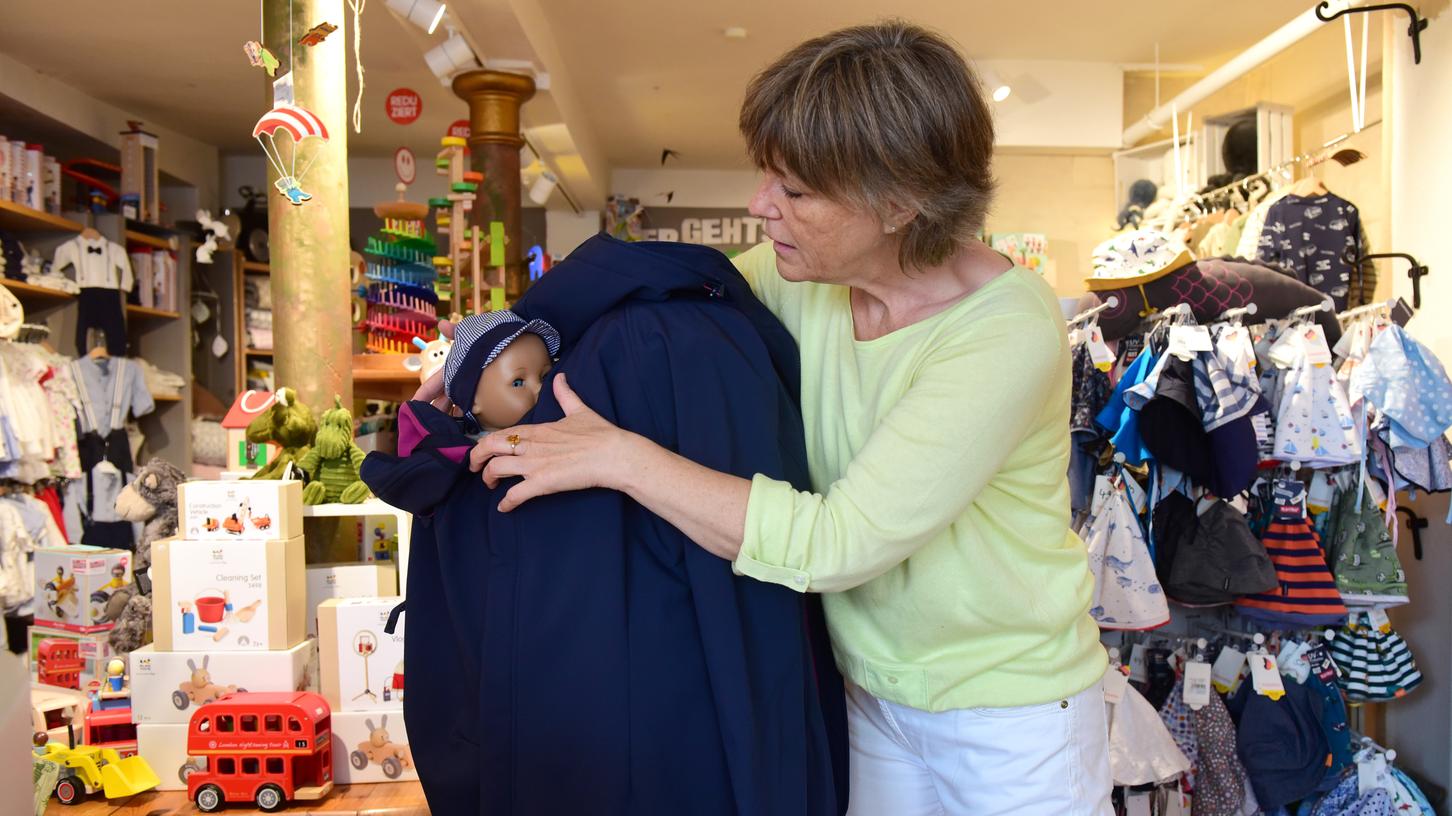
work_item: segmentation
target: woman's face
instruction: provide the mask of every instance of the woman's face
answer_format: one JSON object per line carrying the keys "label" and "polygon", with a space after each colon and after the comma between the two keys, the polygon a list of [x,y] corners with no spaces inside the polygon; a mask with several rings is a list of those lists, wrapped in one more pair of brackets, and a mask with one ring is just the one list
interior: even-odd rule
{"label": "woman's face", "polygon": [[767,170],[748,208],[751,215],[764,219],[764,232],[775,246],[778,272],[785,280],[843,283],[855,280],[855,269],[879,263],[883,255],[896,261],[896,237],[884,233],[882,221],[870,211],[844,205],[807,188],[795,179]]}

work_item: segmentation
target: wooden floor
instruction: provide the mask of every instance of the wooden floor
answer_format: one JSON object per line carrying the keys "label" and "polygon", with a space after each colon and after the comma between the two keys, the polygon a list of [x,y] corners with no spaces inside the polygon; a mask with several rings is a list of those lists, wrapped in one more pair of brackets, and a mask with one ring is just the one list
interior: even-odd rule
{"label": "wooden floor", "polygon": [[[278,812],[286,816],[305,816],[309,814],[329,814],[333,816],[427,816],[429,812],[419,782],[401,782],[339,786],[326,799],[316,802],[302,802],[290,804]],[[125,800],[108,801],[98,796],[75,806],[68,807],[53,800],[46,814],[59,816],[172,816],[201,813],[187,799],[184,791],[145,792]],[[227,816],[244,816],[260,813],[252,808],[232,804],[219,812]]]}

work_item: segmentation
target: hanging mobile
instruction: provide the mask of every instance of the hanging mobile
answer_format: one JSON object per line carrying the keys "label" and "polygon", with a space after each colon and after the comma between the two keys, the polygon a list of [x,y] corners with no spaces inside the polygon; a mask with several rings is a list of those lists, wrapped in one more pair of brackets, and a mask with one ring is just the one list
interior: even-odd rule
{"label": "hanging mobile", "polygon": [[[261,116],[252,132],[279,175],[275,187],[294,205],[300,205],[313,197],[301,188],[302,180],[314,162],[323,151],[321,144],[315,144],[309,149],[304,148],[312,139],[326,144],[328,138],[326,127],[316,115],[304,108],[290,104],[281,104]],[[291,147],[285,157],[278,139],[279,131],[286,132],[291,138]],[[301,171],[296,170],[299,153],[307,153],[308,157]]]}

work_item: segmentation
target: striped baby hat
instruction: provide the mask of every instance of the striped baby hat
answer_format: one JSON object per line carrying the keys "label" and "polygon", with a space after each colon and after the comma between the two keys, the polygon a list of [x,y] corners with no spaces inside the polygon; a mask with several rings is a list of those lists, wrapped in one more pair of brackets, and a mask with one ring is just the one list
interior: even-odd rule
{"label": "striped baby hat", "polygon": [[1271,624],[1299,628],[1343,623],[1348,614],[1335,580],[1328,569],[1315,532],[1304,518],[1290,520],[1282,517],[1272,520],[1263,537],[1263,543],[1276,571],[1278,587],[1266,593],[1247,595],[1237,599],[1236,604],[1242,616]]}
{"label": "striped baby hat", "polygon": [[1383,631],[1371,624],[1369,613],[1357,612],[1352,614],[1347,624],[1339,630],[1330,645],[1332,657],[1339,670],[1338,682],[1349,700],[1360,702],[1381,702],[1398,699],[1421,684],[1422,678],[1406,642],[1395,631]]}

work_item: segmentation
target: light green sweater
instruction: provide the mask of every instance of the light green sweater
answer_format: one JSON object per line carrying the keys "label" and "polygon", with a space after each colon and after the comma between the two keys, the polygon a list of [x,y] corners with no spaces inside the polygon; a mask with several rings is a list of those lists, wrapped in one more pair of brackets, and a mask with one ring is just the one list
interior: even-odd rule
{"label": "light green sweater", "polygon": [[1069,527],[1068,457],[1071,372],[1065,329],[1053,292],[1036,273],[1017,267],[936,316],[870,341],[855,341],[847,286],[786,282],[778,276],[772,246],[762,244],[734,260],[761,300],[781,319],[800,345],[803,415],[813,494],[758,474],[752,484],[737,573],[803,591],[821,591],[838,666],[845,676],[878,697],[923,710],[1031,705],[1067,698],[1099,682],[1108,663],[1088,611],[1094,585],[1084,545]]}

